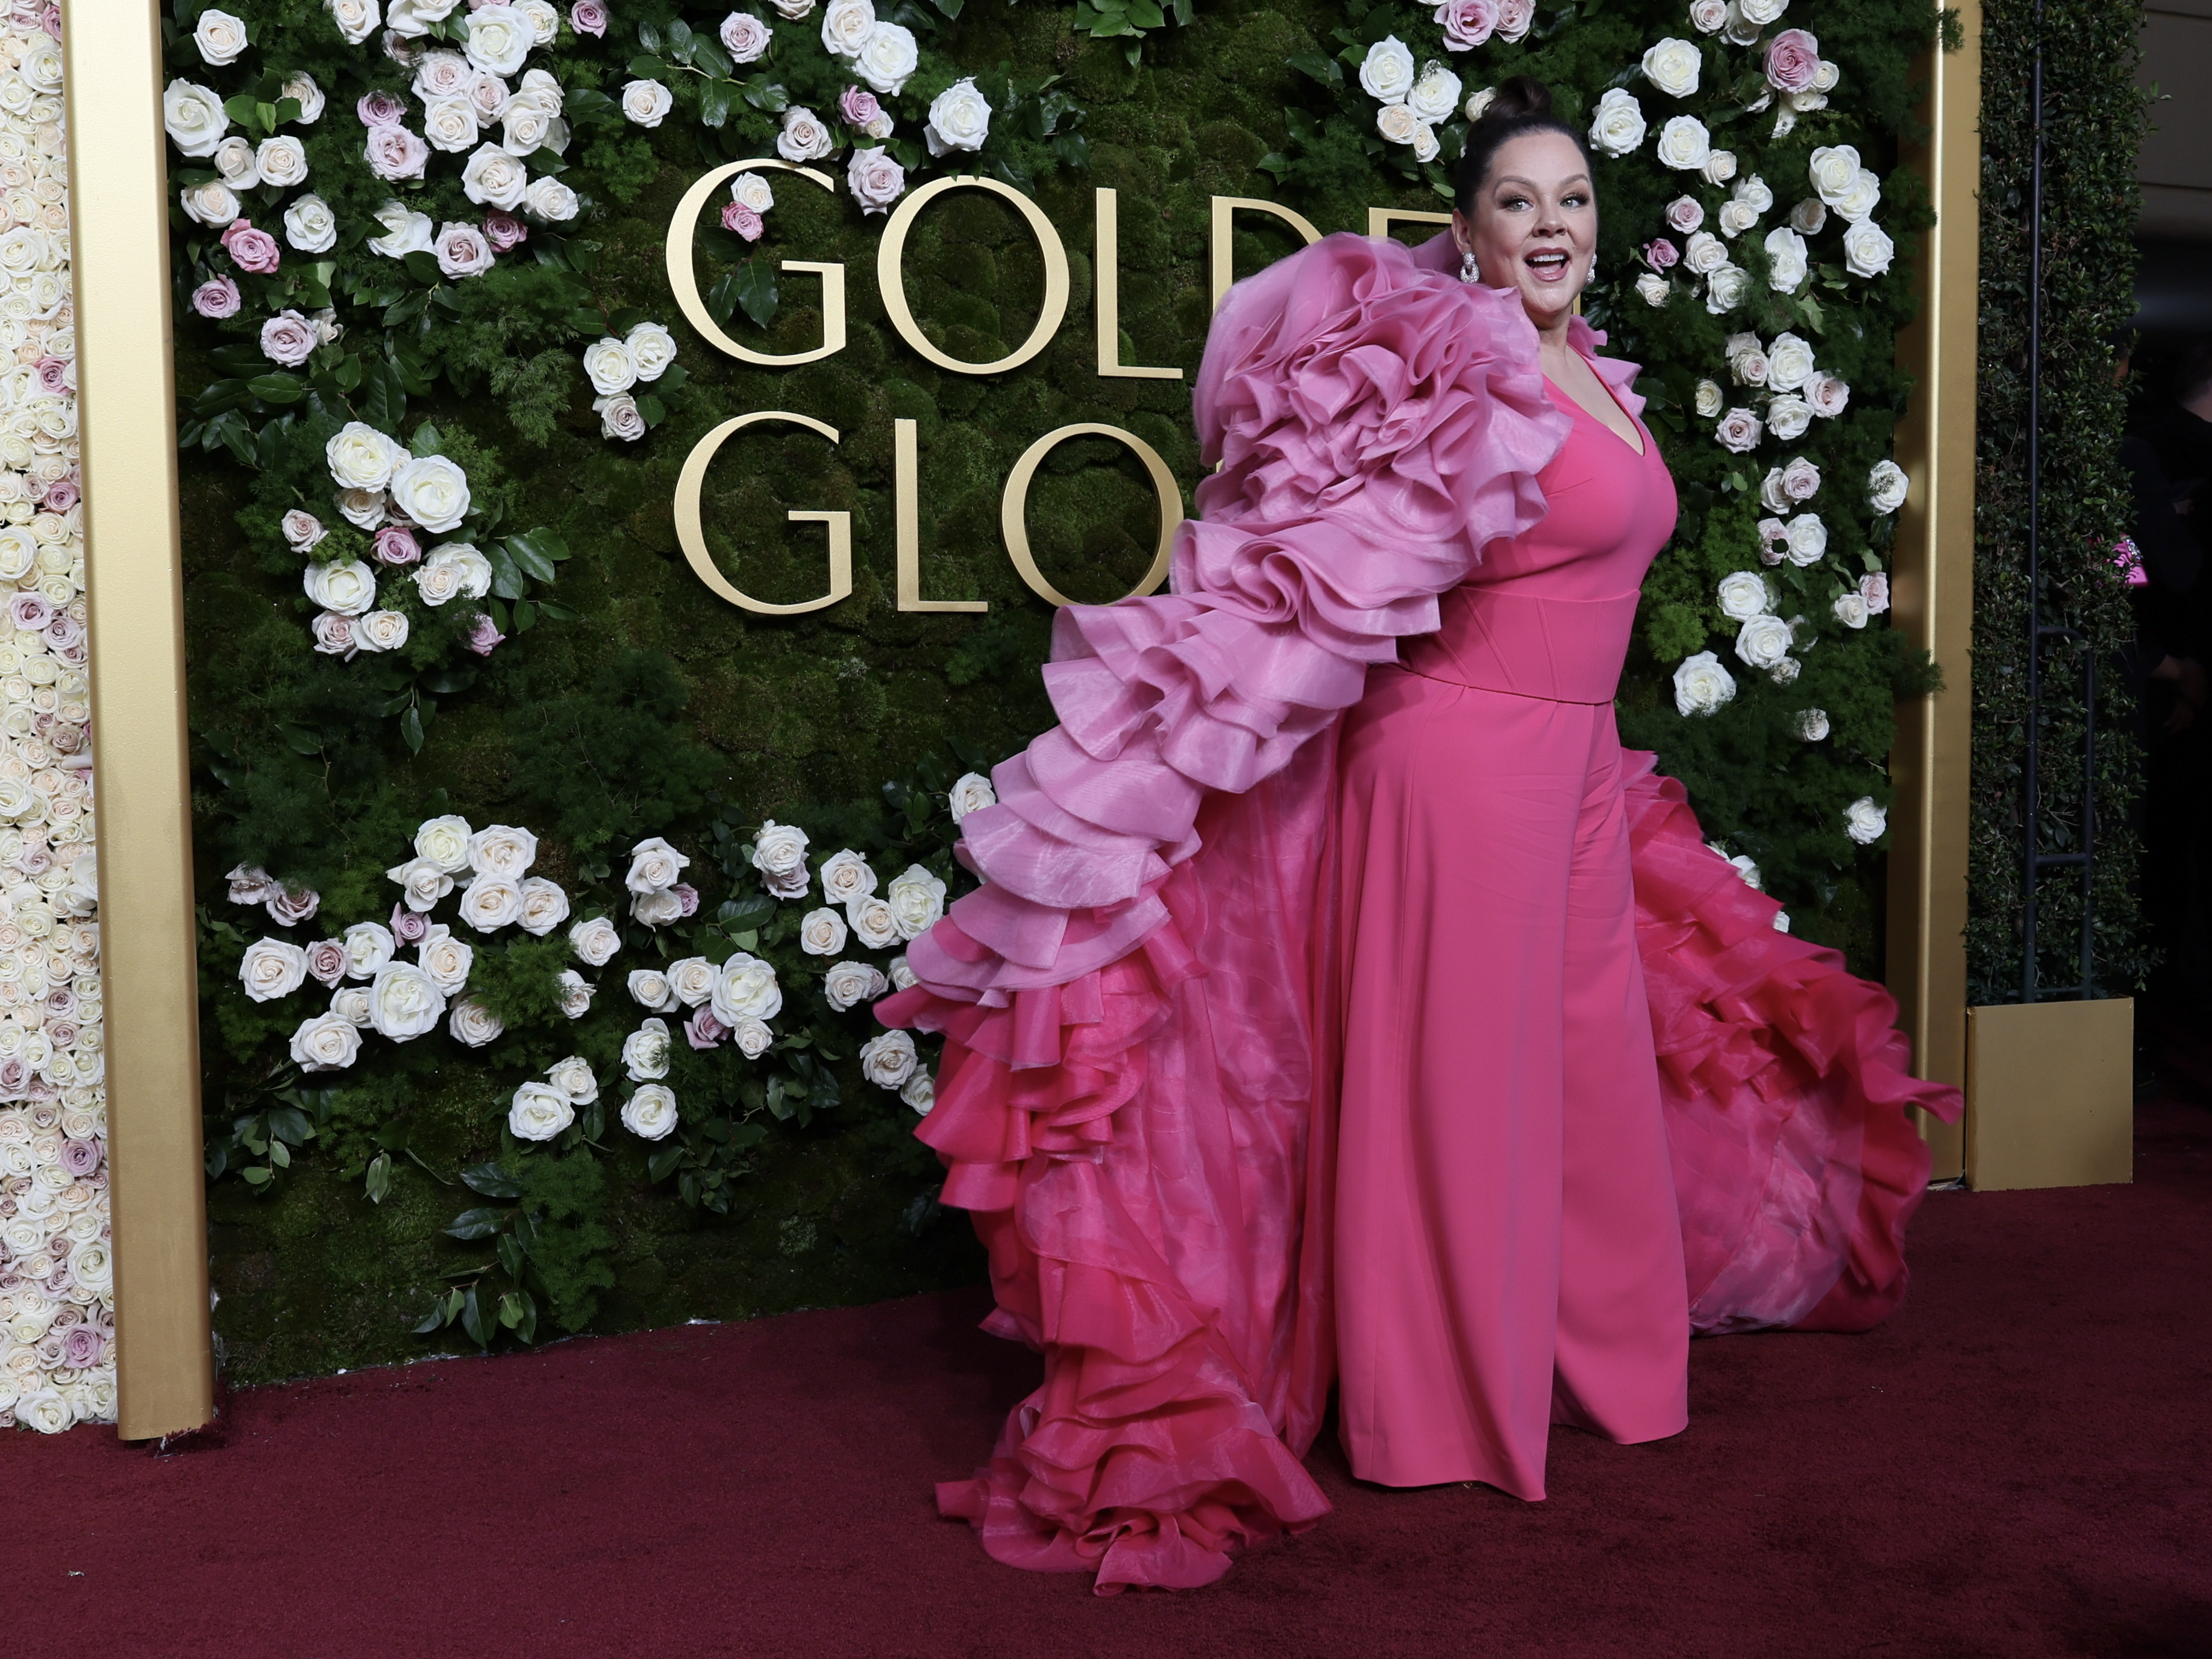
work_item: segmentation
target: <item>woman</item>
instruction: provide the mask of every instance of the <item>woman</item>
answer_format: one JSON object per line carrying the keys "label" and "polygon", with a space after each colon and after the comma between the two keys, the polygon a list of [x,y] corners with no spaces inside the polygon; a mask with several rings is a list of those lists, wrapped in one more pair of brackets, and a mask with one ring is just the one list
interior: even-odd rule
{"label": "woman", "polygon": [[1900,1236],[1928,1168],[1906,1105],[1955,1115],[1956,1093],[1910,1079],[1887,995],[1772,926],[1776,909],[1706,847],[1679,787],[1619,749],[1610,711],[1641,573],[1674,526],[1673,492],[1629,383],[1573,312],[1596,228],[1588,157],[1538,85],[1510,82],[1469,135],[1452,234],[1421,251],[1335,235],[1233,289],[1213,325],[1194,400],[1208,476],[1177,544],[1170,594],[1060,612],[1046,679],[1062,723],[994,772],[1000,803],[964,820],[964,856],[989,879],[908,952],[921,983],[878,1006],[884,1022],[945,1032],[935,1107],[919,1133],[948,1163],[944,1202],[972,1211],[1000,1304],[986,1328],[1042,1349],[1046,1381],[1009,1419],[989,1465],[938,1494],[1002,1561],[1096,1573],[1097,1587],[1198,1585],[1221,1574],[1236,1544],[1313,1522],[1329,1507],[1303,1467],[1343,1355],[1342,1434],[1357,1474],[1395,1485],[1478,1478],[1537,1498],[1551,1420],[1633,1441],[1681,1429],[1690,1329],[1866,1327],[1903,1293]]}

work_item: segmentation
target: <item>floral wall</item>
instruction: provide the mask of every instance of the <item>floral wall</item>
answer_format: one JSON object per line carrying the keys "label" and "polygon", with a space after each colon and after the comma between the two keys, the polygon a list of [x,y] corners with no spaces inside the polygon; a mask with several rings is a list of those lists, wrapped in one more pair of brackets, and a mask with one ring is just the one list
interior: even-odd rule
{"label": "floral wall", "polygon": [[106,1144],[104,1075],[82,525],[60,21],[55,6],[19,5],[0,18],[0,343],[9,354],[0,383],[0,1424],[53,1432],[115,1415],[114,1325]]}
{"label": "floral wall", "polygon": [[[1686,509],[1650,582],[1621,704],[1623,731],[1685,780],[1719,848],[1789,903],[1792,926],[1876,971],[1890,707],[1929,677],[1887,626],[1887,552],[1907,481],[1888,459],[1907,386],[1893,368],[1920,191],[1891,167],[1929,14],[1830,0],[1661,0],[1543,12],[1516,3],[929,4],[453,4],[450,0],[183,0],[167,25],[213,1256],[227,1366],[240,1381],[597,1330],[883,1297],[979,1275],[979,1255],[909,1128],[929,1104],[932,1054],[867,1018],[913,939],[970,882],[951,850],[992,766],[1049,720],[1036,676],[1053,614],[1008,559],[1000,516],[1017,459],[1048,431],[1086,421],[1126,431],[1194,483],[1188,400],[1208,319],[1212,198],[1279,201],[1326,230],[1365,230],[1370,207],[1439,211],[1470,113],[1507,74],[1539,74],[1596,152],[1604,235],[1589,313],[1635,359]],[[1026,531],[1042,573],[1078,600],[1111,599],[1145,576],[1159,530],[1152,484],[1127,445],[1087,437],[1054,448],[1028,491]],[[1069,310],[1037,355],[1004,373],[957,371],[1012,356],[1038,323],[1052,259],[1013,203],[969,188],[930,203],[907,235],[902,284],[921,343],[886,308],[876,259],[886,222],[923,182],[979,173],[1041,209],[1066,258]],[[688,557],[673,505],[687,456],[723,422],[773,410],[811,419],[736,433],[700,483],[698,559],[776,615],[717,598]],[[1161,374],[1102,376],[1092,326],[1097,189],[1118,191],[1118,362]],[[683,192],[721,167],[694,231],[703,331],[676,304],[664,249]],[[1234,221],[1239,274],[1297,246],[1288,225],[1249,211]],[[823,606],[825,547],[850,541],[850,595]],[[842,313],[823,276],[783,261],[842,264]]]}

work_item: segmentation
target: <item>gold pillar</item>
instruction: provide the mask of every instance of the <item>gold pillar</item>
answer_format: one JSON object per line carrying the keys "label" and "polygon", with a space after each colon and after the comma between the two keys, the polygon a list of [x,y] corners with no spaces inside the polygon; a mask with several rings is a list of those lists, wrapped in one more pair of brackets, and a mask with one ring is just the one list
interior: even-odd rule
{"label": "gold pillar", "polygon": [[[1916,1074],[1964,1088],[1966,1081],[1966,947],[1977,349],[1981,7],[1978,0],[1960,0],[1963,44],[1958,52],[1932,51],[1919,66],[1929,80],[1923,114],[1929,139],[1904,160],[1929,179],[1936,224],[1925,234],[1916,276],[1920,312],[1899,340],[1899,361],[1918,382],[1898,433],[1898,458],[1911,483],[1892,556],[1893,621],[1914,644],[1931,653],[1947,680],[1943,692],[1899,705],[1890,769],[1896,798],[1890,818],[1887,978],[1912,1047]],[[1927,1119],[1921,1125],[1932,1146],[1935,1179],[1954,1178],[1963,1171],[1964,1128]]]}
{"label": "gold pillar", "polygon": [[145,1439],[204,1425],[214,1413],[200,1109],[179,540],[159,14],[151,0],[69,0],[64,40],[90,638],[106,1055],[120,1437]]}

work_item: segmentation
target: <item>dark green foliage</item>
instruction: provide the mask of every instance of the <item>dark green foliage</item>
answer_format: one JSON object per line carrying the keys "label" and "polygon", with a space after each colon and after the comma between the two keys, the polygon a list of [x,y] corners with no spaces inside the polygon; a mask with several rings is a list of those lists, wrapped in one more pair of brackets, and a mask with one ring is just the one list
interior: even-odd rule
{"label": "dark green foliage", "polygon": [[[2145,98],[2134,84],[2139,18],[2060,0],[2001,0],[1985,10],[1984,44],[1973,732],[1968,993],[1976,1004],[2021,1000],[2028,604],[2027,532],[2028,191],[2033,138],[2030,94],[2037,31],[2045,44],[2041,386],[2040,623],[2080,629],[2096,665],[2098,765],[2092,803],[2083,798],[2084,653],[2063,641],[2046,646],[2042,669],[2042,851],[2058,854],[2080,848],[2086,811],[2094,811],[2097,862],[2093,913],[2096,983],[2109,995],[2139,988],[2149,965],[2134,886],[2140,848],[2130,817],[2140,788],[2141,756],[2131,735],[2131,706],[2115,657],[2133,627],[2112,548],[2132,525],[2129,483],[2116,458],[2124,423],[2124,387],[2115,382],[2116,346],[2133,310],[2135,161],[2145,120]],[[2038,982],[2062,988],[2081,981],[2079,880],[2064,869],[2045,872],[2039,884]]]}

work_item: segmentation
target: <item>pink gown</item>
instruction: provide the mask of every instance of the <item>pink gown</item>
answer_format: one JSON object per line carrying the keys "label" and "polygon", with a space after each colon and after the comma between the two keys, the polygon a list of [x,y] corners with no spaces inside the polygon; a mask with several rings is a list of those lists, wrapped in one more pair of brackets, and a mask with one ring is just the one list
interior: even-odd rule
{"label": "pink gown", "polygon": [[[1045,679],[1060,723],[994,771],[999,802],[965,818],[961,856],[986,879],[908,951],[920,983],[877,1005],[884,1023],[945,1033],[934,1107],[918,1132],[946,1163],[944,1202],[969,1210],[988,1251],[998,1309],[986,1327],[1042,1351],[1044,1382],[1010,1415],[989,1462],[938,1495],[1002,1562],[1095,1574],[1097,1589],[1210,1583],[1242,1544],[1315,1523],[1329,1506],[1303,1465],[1342,1364],[1344,1436],[1360,1472],[1390,1482],[1475,1478],[1540,1495],[1544,1431],[1557,1418],[1631,1440],[1679,1430],[1689,1331],[1867,1328],[1904,1294],[1903,1235],[1928,1170],[1907,1107],[1955,1116],[1957,1092],[1912,1079],[1892,1000],[1826,951],[1774,931],[1778,908],[1708,848],[1680,786],[1617,744],[1609,709],[1638,574],[1674,517],[1664,468],[1549,397],[1518,297],[1458,283],[1440,252],[1338,234],[1234,289],[1212,326],[1194,404],[1207,465],[1164,595],[1060,612]],[[1632,415],[1634,373],[1577,321],[1571,337]]]}

